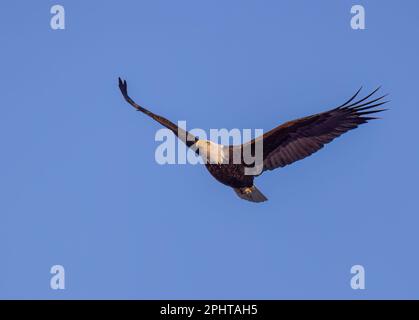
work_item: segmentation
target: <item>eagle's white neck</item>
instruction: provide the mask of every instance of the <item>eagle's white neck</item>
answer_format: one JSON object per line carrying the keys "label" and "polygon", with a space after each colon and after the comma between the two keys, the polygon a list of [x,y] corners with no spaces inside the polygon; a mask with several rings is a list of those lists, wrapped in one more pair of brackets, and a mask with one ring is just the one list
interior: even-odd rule
{"label": "eagle's white neck", "polygon": [[222,145],[217,144],[213,142],[205,140],[199,140],[195,143],[195,147],[200,150],[199,151],[200,156],[201,156],[205,163],[219,164],[226,163],[228,160],[224,151],[224,146]]}

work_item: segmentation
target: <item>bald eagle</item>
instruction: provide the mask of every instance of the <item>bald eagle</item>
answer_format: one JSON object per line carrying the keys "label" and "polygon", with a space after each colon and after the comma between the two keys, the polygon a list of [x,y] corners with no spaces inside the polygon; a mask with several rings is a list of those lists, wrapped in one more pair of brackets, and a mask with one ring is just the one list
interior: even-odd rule
{"label": "bald eagle", "polygon": [[[382,100],[386,95],[375,98],[371,98],[380,88],[376,89],[365,97],[354,102],[362,87],[348,100],[341,105],[330,110],[309,116],[287,122],[248,142],[241,145],[223,146],[210,141],[202,140],[181,128],[165,118],[155,114],[134,102],[129,96],[127,90],[127,81],[119,79],[119,88],[125,100],[137,110],[147,115],[170,130],[190,148],[202,157],[205,157],[205,166],[213,177],[220,182],[232,188],[240,198],[253,202],[263,202],[268,199],[254,186],[254,178],[264,172],[288,165],[309,156],[320,149],[326,144],[346,132],[355,128],[364,123],[377,118],[369,115],[387,110],[385,109],[373,109],[388,102]],[[258,143],[262,145],[262,160],[260,164],[254,163],[247,163],[243,158],[245,151],[254,152]],[[253,174],[248,174],[246,170],[254,168],[259,165],[259,170],[255,170]],[[233,161],[238,153],[241,161]]]}

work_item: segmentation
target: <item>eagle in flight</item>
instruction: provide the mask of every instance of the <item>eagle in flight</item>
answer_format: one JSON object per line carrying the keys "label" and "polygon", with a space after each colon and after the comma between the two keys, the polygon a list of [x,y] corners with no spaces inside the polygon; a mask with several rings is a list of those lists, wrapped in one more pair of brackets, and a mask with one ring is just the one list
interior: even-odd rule
{"label": "eagle in flight", "polygon": [[[287,122],[242,145],[234,145],[228,146],[220,145],[210,141],[200,139],[161,116],[155,114],[134,102],[129,96],[127,90],[127,81],[119,79],[119,88],[126,101],[138,111],[142,112],[170,130],[190,148],[203,158],[206,167],[212,176],[220,182],[232,188],[240,198],[253,202],[263,202],[268,199],[254,186],[254,178],[264,172],[285,166],[309,156],[320,149],[326,144],[346,132],[355,128],[364,123],[377,118],[370,115],[387,110],[375,108],[389,102],[381,100],[388,95],[385,95],[375,98],[371,98],[380,88],[376,89],[362,99],[356,100],[362,88],[357,91],[349,100],[339,106],[327,111]],[[253,154],[261,149],[261,163],[249,163],[243,158],[245,154]],[[257,145],[263,145],[259,150]]]}

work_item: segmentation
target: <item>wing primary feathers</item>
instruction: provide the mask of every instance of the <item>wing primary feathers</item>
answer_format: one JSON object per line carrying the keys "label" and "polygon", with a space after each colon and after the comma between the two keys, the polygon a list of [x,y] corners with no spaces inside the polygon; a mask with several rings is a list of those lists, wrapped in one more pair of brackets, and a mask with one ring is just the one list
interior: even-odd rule
{"label": "wing primary feathers", "polygon": [[352,109],[356,110],[360,110],[365,109],[361,107],[367,106],[375,102],[379,101],[389,95],[387,94],[384,95],[378,98],[367,102],[360,105],[358,105],[352,108]]}
{"label": "wing primary feathers", "polygon": [[372,92],[368,95],[362,99],[347,106],[344,107],[346,108],[350,108],[357,105],[362,102],[366,100],[376,93],[381,87],[380,85],[378,88],[377,88]]}
{"label": "wing primary feathers", "polygon": [[363,117],[361,118],[367,121],[372,120],[381,119],[383,118],[377,117]]}
{"label": "wing primary feathers", "polygon": [[122,80],[119,76],[118,81],[119,79],[119,87],[121,91],[121,92],[124,96],[127,95],[127,85],[126,81],[122,81]]}
{"label": "wing primary feathers", "polygon": [[154,116],[154,114],[149,111],[136,103],[129,97],[127,89],[127,84],[126,80],[122,80],[120,77],[118,78],[119,86],[120,90],[125,100],[138,111],[140,111],[150,116]]}
{"label": "wing primary feathers", "polygon": [[[388,94],[383,95],[375,99],[365,102],[363,102],[369,98],[381,88],[381,86],[378,87],[378,88],[362,99],[349,105],[347,105],[343,107],[339,107],[338,110],[349,112],[358,118],[365,119],[365,117],[360,117],[363,115],[380,112],[388,110],[388,109],[371,110],[370,112],[365,111],[385,104],[391,101],[380,101],[384,98],[388,96]],[[379,102],[380,103],[375,103],[375,102]],[[371,120],[373,119],[369,119],[367,120]]]}
{"label": "wing primary feathers", "polygon": [[357,115],[365,115],[375,113],[386,111],[389,109],[378,109],[376,110],[372,110],[361,112],[357,112]]}
{"label": "wing primary feathers", "polygon": [[376,107],[383,105],[389,102],[390,101],[385,101],[375,104],[371,105],[361,108],[354,108],[350,110],[353,110],[357,112],[370,109]]}
{"label": "wing primary feathers", "polygon": [[354,100],[358,95],[362,89],[363,87],[361,86],[355,94],[347,101],[343,104],[336,108],[337,109],[341,108],[345,106]]}

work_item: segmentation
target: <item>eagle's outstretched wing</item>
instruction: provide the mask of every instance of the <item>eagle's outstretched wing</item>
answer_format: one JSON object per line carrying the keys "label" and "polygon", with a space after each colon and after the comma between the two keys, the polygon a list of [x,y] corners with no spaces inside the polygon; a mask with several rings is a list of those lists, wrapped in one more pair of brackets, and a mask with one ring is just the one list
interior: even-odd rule
{"label": "eagle's outstretched wing", "polygon": [[368,115],[386,110],[387,109],[372,109],[388,102],[382,100],[386,95],[370,100],[368,99],[375,94],[379,89],[379,87],[370,94],[355,102],[351,102],[359,95],[360,89],[346,102],[342,105],[331,110],[310,116],[287,122],[277,127],[248,143],[254,147],[254,143],[263,138],[263,171],[285,166],[302,159],[312,154],[337,137],[350,130],[355,128],[364,123],[376,118]]}
{"label": "eagle's outstretched wing", "polygon": [[182,141],[190,148],[199,139],[193,135],[182,128],[179,127],[175,124],[169,120],[150,111],[136,103],[133,99],[132,100],[128,94],[127,85],[127,81],[120,78],[118,78],[119,86],[121,92],[125,100],[138,111],[139,111],[147,115],[170,130]]}

